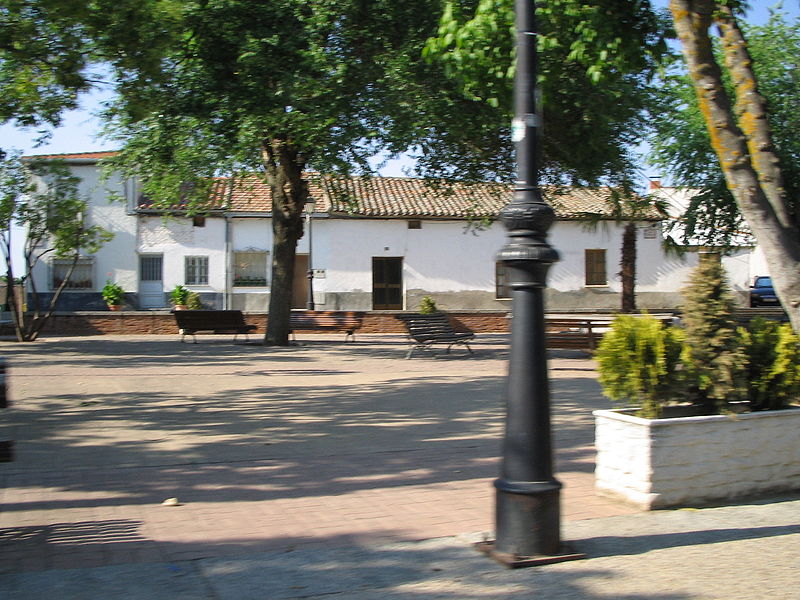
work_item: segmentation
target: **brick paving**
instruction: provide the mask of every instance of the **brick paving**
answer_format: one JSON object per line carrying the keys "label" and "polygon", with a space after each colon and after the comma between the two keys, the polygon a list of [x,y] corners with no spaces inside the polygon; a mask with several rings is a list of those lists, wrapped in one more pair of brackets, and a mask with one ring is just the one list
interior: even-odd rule
{"label": "brick paving", "polygon": [[[497,475],[507,349],[504,335],[481,335],[473,358],[460,353],[404,360],[405,345],[399,336],[360,336],[356,343],[344,343],[340,336],[308,336],[291,349],[232,344],[225,336],[200,337],[200,344],[179,344],[176,336],[111,336],[46,338],[32,345],[0,342],[9,366],[9,393],[14,408],[6,413],[16,442],[16,461],[0,464],[0,573],[230,556],[253,552],[360,543],[417,540],[492,529],[493,480]],[[564,353],[551,359],[553,414],[558,478],[563,482],[562,511],[565,521],[628,514],[635,510],[593,494],[593,409],[608,405],[599,392],[592,361],[579,353]],[[178,497],[180,506],[162,506],[163,499]]]}

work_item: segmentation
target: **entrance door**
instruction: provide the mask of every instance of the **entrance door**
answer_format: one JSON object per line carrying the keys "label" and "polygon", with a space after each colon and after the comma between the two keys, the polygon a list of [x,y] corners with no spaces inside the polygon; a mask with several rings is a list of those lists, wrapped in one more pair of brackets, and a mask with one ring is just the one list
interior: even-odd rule
{"label": "entrance door", "polygon": [[292,295],[292,309],[305,309],[307,306],[308,284],[308,254],[297,254],[295,258],[295,262]]}
{"label": "entrance door", "polygon": [[402,275],[402,257],[373,257],[373,292],[373,310],[402,310],[403,306]]}
{"label": "entrance door", "polygon": [[141,309],[156,309],[165,307],[165,297],[162,278],[162,255],[141,255],[139,273],[140,273],[139,284],[139,305]]}

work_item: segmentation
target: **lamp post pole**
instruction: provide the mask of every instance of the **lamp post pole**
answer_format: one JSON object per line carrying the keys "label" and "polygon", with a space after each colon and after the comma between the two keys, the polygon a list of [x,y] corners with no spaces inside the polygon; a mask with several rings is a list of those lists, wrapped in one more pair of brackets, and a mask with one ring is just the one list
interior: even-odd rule
{"label": "lamp post pole", "polygon": [[308,282],[307,289],[307,310],[311,311],[315,310],[315,307],[313,291],[313,280],[314,276],[312,258],[312,213],[315,207],[313,200],[305,203],[306,213],[306,229],[308,237],[308,255],[307,278]]}
{"label": "lamp post pole", "polygon": [[496,540],[479,547],[504,564],[515,567],[575,559],[583,556],[566,551],[560,539],[560,483],[553,474],[549,387],[544,327],[544,289],[549,268],[558,258],[558,253],[547,243],[547,233],[555,218],[554,210],[542,199],[538,184],[537,131],[539,124],[535,95],[536,69],[536,42],[535,3],[531,0],[515,0],[517,31],[517,61],[514,91],[515,115],[512,125],[512,136],[516,149],[517,175],[512,201],[500,212],[500,218],[509,233],[507,242],[496,257],[506,264],[509,275],[512,299],[511,345],[507,391],[507,410],[500,477],[494,483],[496,490]]}

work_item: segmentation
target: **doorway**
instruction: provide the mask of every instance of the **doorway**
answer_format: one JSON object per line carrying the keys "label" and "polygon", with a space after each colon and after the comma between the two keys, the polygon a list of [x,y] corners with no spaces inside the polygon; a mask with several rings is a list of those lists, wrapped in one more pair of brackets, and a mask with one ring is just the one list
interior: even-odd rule
{"label": "doorway", "polygon": [[165,304],[165,298],[162,279],[163,263],[163,255],[140,255],[139,274],[139,307],[143,310],[164,308]]}
{"label": "doorway", "polygon": [[403,261],[402,257],[373,257],[372,269],[373,277],[372,298],[373,310],[403,310],[403,296],[402,279]]}
{"label": "doorway", "polygon": [[305,309],[307,306],[308,284],[308,278],[307,274],[308,268],[308,254],[296,254],[295,259],[292,293],[292,309]]}

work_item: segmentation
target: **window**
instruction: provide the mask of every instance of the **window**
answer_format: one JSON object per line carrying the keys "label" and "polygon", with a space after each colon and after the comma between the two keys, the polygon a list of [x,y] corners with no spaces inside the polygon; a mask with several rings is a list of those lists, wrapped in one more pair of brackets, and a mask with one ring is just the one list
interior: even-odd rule
{"label": "window", "polygon": [[[93,289],[93,259],[89,258],[79,258],[71,275],[64,289],[69,290],[73,289],[80,290],[84,290]],[[59,287],[66,277],[72,264],[72,259],[54,259],[52,263],[52,274],[51,289],[55,290]]]}
{"label": "window", "polygon": [[495,263],[495,273],[496,299],[507,299],[511,298],[511,291],[508,278],[508,270],[505,263],[499,261]]}
{"label": "window", "polygon": [[206,217],[202,216],[194,216],[192,219],[193,225],[194,227],[198,227],[200,228],[205,227],[206,223]]}
{"label": "window", "polygon": [[421,220],[409,220],[408,223],[408,229],[413,229],[417,230],[422,229],[422,225]]}
{"label": "window", "polygon": [[187,256],[185,259],[185,284],[190,285],[208,285],[208,256]]}
{"label": "window", "polygon": [[606,262],[606,249],[585,249],[585,285],[590,286],[602,286],[607,285]]}
{"label": "window", "polygon": [[263,287],[267,285],[267,252],[258,250],[248,250],[244,251],[235,251],[233,257],[234,262],[233,269],[233,286],[256,286]]}

